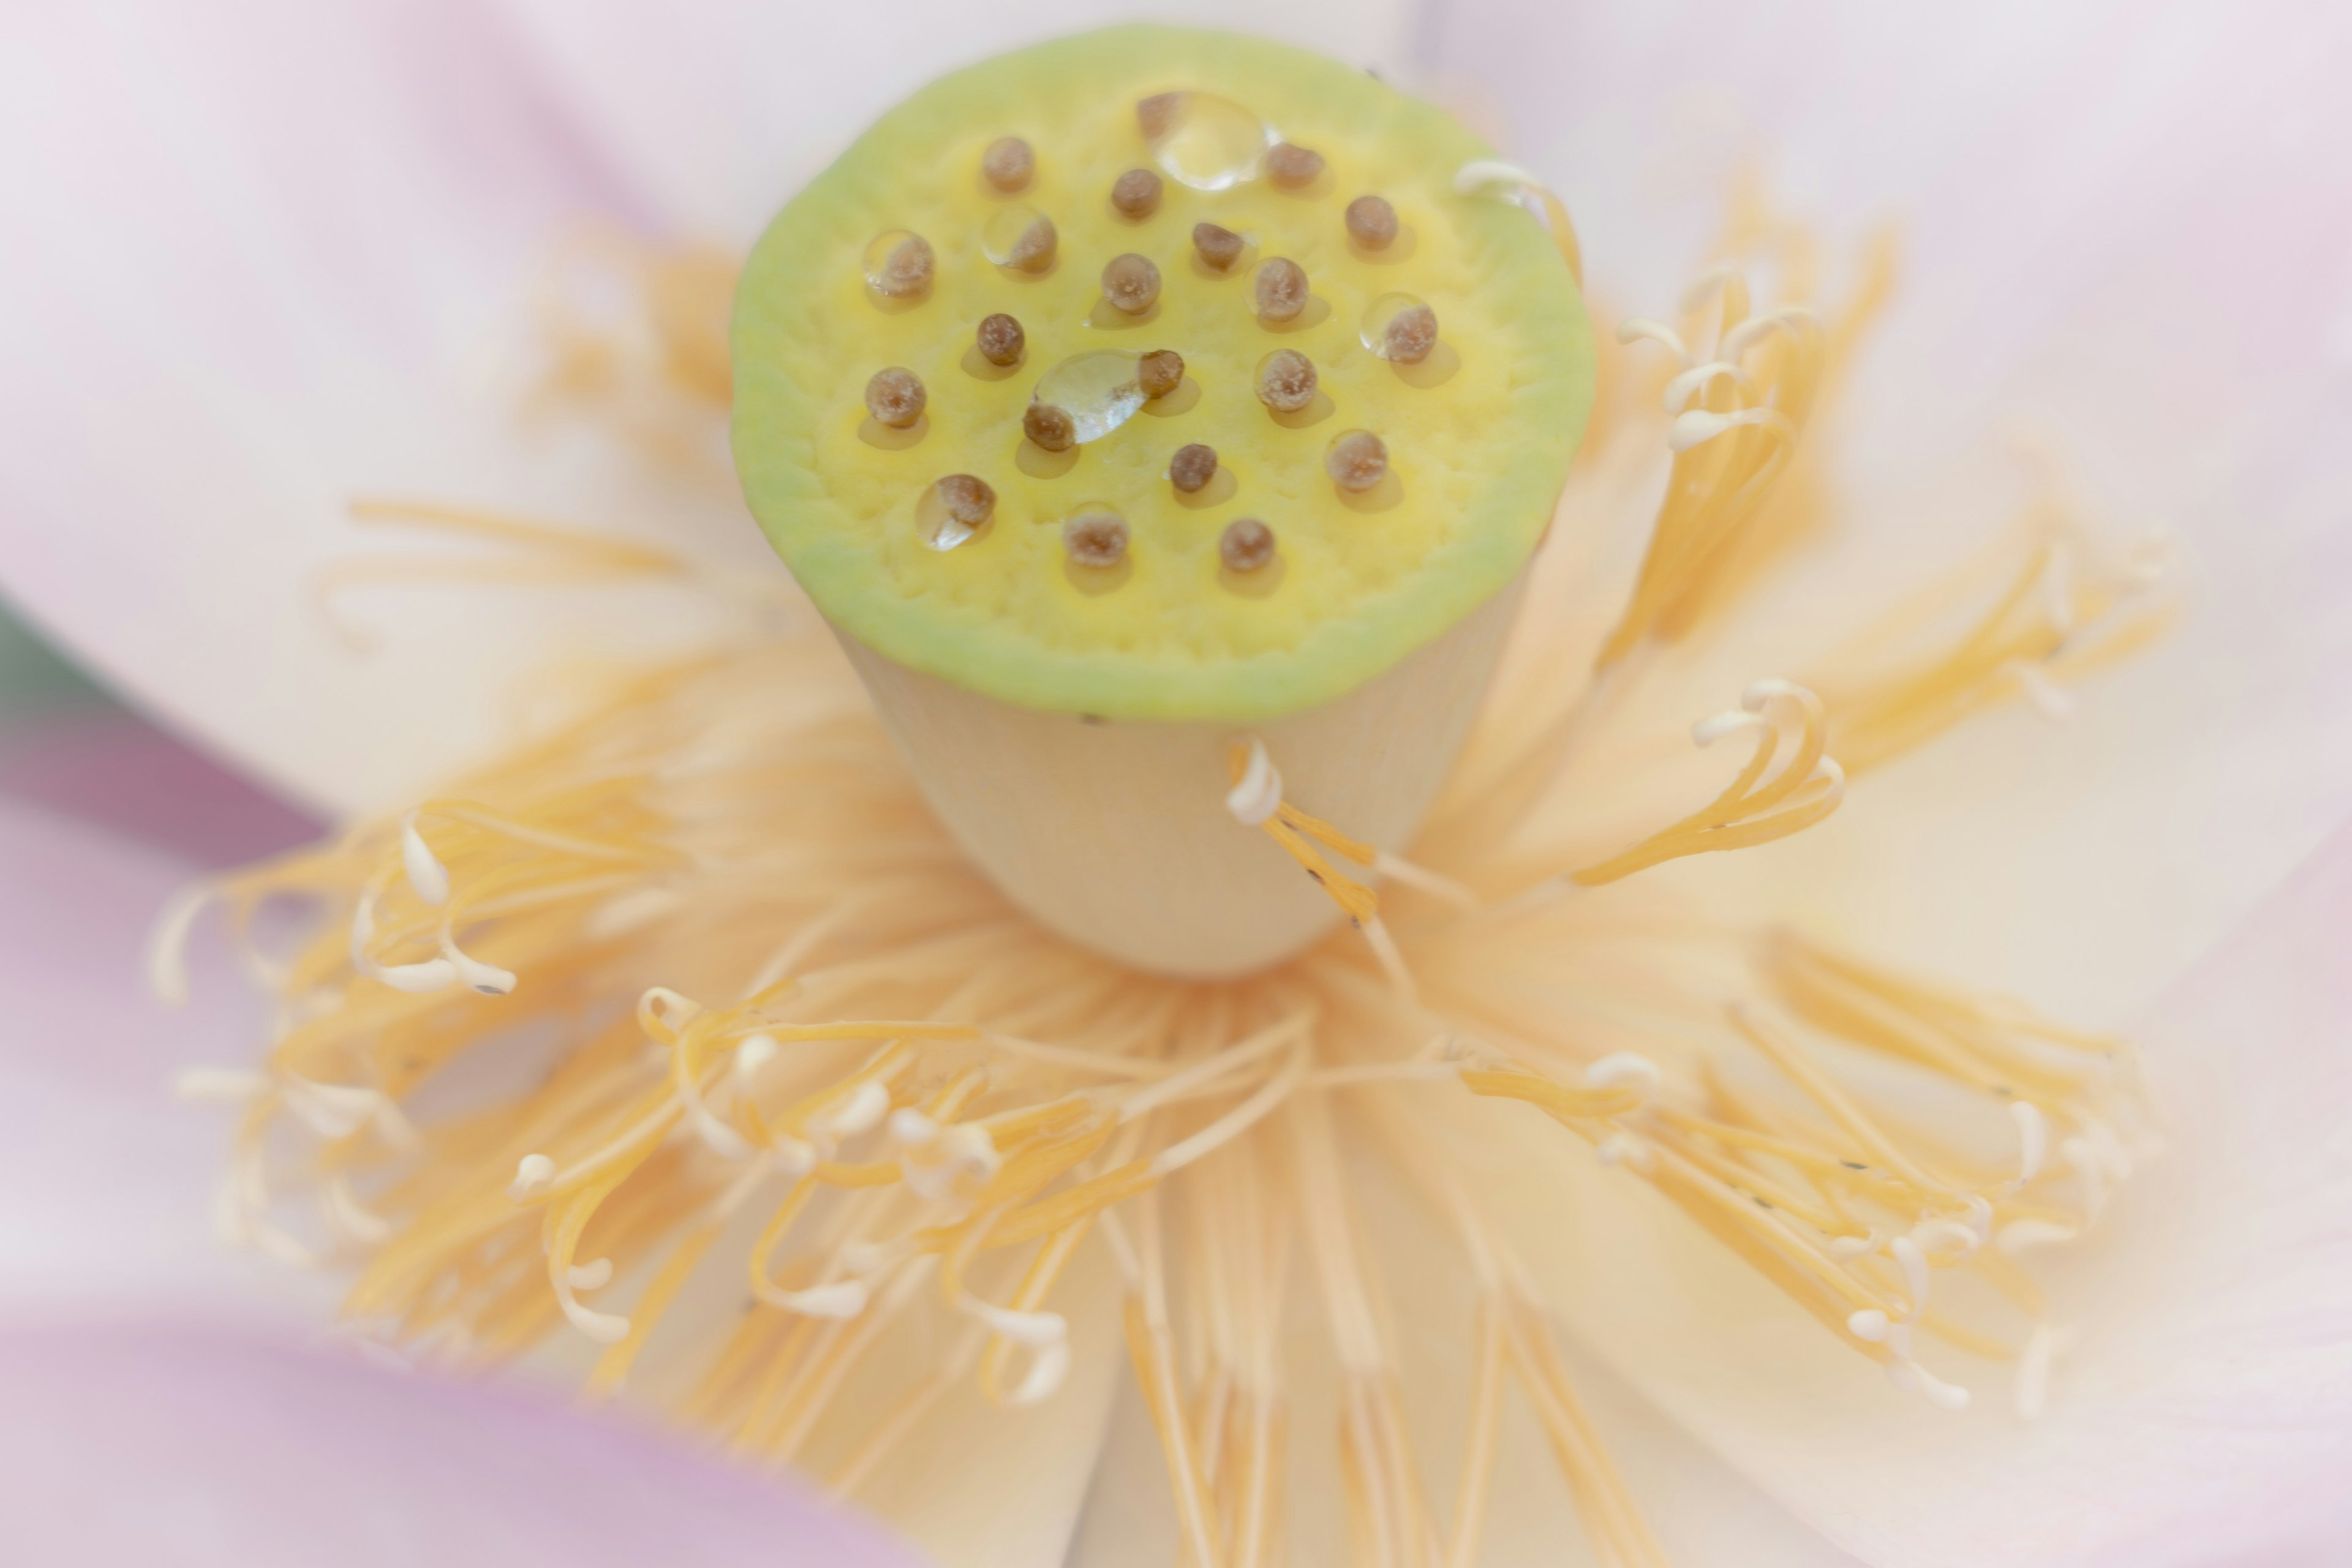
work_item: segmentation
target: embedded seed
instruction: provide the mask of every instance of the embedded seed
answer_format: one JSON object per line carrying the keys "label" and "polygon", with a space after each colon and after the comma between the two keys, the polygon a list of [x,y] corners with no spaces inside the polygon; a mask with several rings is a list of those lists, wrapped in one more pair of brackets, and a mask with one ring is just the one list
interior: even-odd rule
{"label": "embedded seed", "polygon": [[922,383],[912,372],[901,367],[888,367],[876,373],[866,385],[865,401],[871,416],[887,427],[902,429],[910,427],[921,418],[927,403],[927,392]]}
{"label": "embedded seed", "polygon": [[1127,525],[1115,512],[1100,511],[1082,513],[1066,521],[1062,531],[1066,550],[1072,562],[1082,566],[1099,568],[1116,565],[1125,555],[1128,545]]}
{"label": "embedded seed", "polygon": [[1257,312],[1262,318],[1276,321],[1287,321],[1298,316],[1305,308],[1310,292],[1307,274],[1296,262],[1277,257],[1262,264],[1256,271],[1254,287]]}
{"label": "embedded seed", "polygon": [[1034,173],[1034,154],[1030,144],[1019,137],[1007,136],[992,142],[983,154],[982,168],[983,175],[993,187],[1005,192],[1018,191],[1028,184]]}
{"label": "embedded seed", "polygon": [[1155,265],[1141,255],[1128,253],[1113,258],[1103,269],[1101,282],[1103,296],[1117,309],[1127,314],[1140,314],[1153,306],[1160,290],[1160,276]]}
{"label": "embedded seed", "polygon": [[1310,184],[1325,167],[1325,160],[1319,153],[1286,142],[1277,144],[1266,153],[1265,167],[1269,177],[1278,188],[1296,190]]}
{"label": "embedded seed", "polygon": [[1345,223],[1349,237],[1365,248],[1377,251],[1385,249],[1397,238],[1399,221],[1392,205],[1377,195],[1367,195],[1354,199],[1346,209]]}
{"label": "embedded seed", "polygon": [[1127,172],[1115,182],[1110,197],[1114,208],[1124,216],[1133,219],[1148,217],[1159,208],[1162,194],[1162,183],[1159,175],[1148,170],[1139,168]]}
{"label": "embedded seed", "polygon": [[919,235],[908,234],[890,247],[877,268],[869,264],[868,281],[877,291],[891,298],[908,298],[923,294],[930,287],[936,268],[932,247]]}
{"label": "embedded seed", "polygon": [[1220,271],[1228,268],[1242,255],[1245,242],[1239,234],[1213,223],[1202,222],[1193,226],[1192,237],[1197,252],[1205,264]]}
{"label": "embedded seed", "polygon": [[974,475],[956,474],[942,478],[934,487],[941,503],[956,521],[969,528],[977,528],[992,517],[995,500],[993,489]]}
{"label": "embedded seed", "polygon": [[1218,459],[1213,448],[1204,444],[1194,443],[1180,447],[1171,459],[1168,474],[1172,485],[1179,491],[1189,494],[1199,492],[1213,479],[1218,467]]}
{"label": "embedded seed", "polygon": [[1023,271],[1034,273],[1045,271],[1052,266],[1057,247],[1057,232],[1051,219],[1040,215],[1025,227],[1005,256],[1004,265]]}
{"label": "embedded seed", "polygon": [[1370,432],[1360,429],[1347,432],[1335,438],[1327,450],[1325,465],[1329,477],[1342,491],[1363,492],[1378,487],[1388,472],[1388,457],[1384,443]]}
{"label": "embedded seed", "polygon": [[1427,358],[1438,340],[1438,322],[1433,311],[1427,305],[1416,305],[1399,311],[1391,321],[1386,328],[1384,358],[1395,363],[1418,363]]}
{"label": "embedded seed", "polygon": [[1055,405],[1033,402],[1024,413],[1024,430],[1028,438],[1044,450],[1058,453],[1068,449],[1076,441],[1075,423],[1069,413]]}
{"label": "embedded seed", "polygon": [[1309,358],[1295,350],[1284,349],[1268,355],[1258,370],[1255,393],[1262,403],[1274,411],[1288,413],[1304,409],[1313,403],[1318,391],[1318,374]]}
{"label": "embedded seed", "polygon": [[1009,314],[996,313],[984,318],[979,324],[975,335],[976,347],[982,357],[990,363],[1000,366],[1010,366],[1021,361],[1025,344],[1025,334],[1018,321]]}
{"label": "embedded seed", "polygon": [[1173,350],[1160,350],[1146,353],[1139,363],[1139,378],[1140,386],[1146,398],[1158,398],[1175,391],[1183,379],[1184,363],[1181,355]]}
{"label": "embedded seed", "polygon": [[1156,141],[1172,126],[1181,105],[1183,93],[1171,91],[1150,96],[1139,100],[1136,108],[1139,127],[1147,141]]}
{"label": "embedded seed", "polygon": [[1261,521],[1246,517],[1230,523],[1220,536],[1219,553],[1223,565],[1234,572],[1246,573],[1260,569],[1271,561],[1275,553],[1276,541],[1272,530]]}

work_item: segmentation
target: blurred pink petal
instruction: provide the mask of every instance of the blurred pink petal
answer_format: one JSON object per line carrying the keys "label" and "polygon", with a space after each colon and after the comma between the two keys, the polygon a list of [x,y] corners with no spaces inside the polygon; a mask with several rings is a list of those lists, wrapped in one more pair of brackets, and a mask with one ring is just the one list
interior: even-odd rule
{"label": "blurred pink petal", "polygon": [[11,1024],[0,1041],[0,1310],[24,1310],[30,1302],[152,1311],[207,1302],[281,1318],[316,1311],[328,1303],[256,1256],[229,1251],[211,1231],[208,1199],[220,1176],[227,1121],[222,1113],[183,1104],[173,1095],[173,1078],[185,1067],[247,1061],[267,1026],[266,1011],[213,940],[198,940],[190,1005],[174,1011],[152,999],[142,984],[143,949],[157,910],[197,869],[188,862],[17,802],[0,802],[0,994]]}
{"label": "blurred pink petal", "polygon": [[900,1568],[916,1561],[876,1527],[814,1500],[796,1486],[731,1470],[621,1419],[573,1412],[532,1391],[444,1382],[364,1365],[344,1353],[302,1352],[239,1334],[197,1328],[85,1326],[0,1331],[0,1553],[16,1563],[173,1564],[195,1568],[400,1568],[547,1563],[571,1568],[801,1563],[835,1568]]}
{"label": "blurred pink petal", "polygon": [[90,707],[37,716],[0,731],[0,798],[46,811],[195,867],[226,867],[265,858],[321,835],[323,825],[164,731],[110,707]]}

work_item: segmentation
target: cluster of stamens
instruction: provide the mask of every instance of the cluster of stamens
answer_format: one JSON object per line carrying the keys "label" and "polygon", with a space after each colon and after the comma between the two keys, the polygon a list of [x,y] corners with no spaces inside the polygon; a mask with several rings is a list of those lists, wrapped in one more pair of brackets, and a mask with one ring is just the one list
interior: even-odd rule
{"label": "cluster of stamens", "polygon": [[[1751,310],[1743,283],[1723,274],[1666,323],[1626,324],[1675,358],[1639,395],[1634,443],[1675,464],[1632,606],[1589,681],[1501,681],[1488,716],[1507,748],[1469,757],[1407,862],[1300,810],[1263,743],[1235,748],[1226,812],[1283,847],[1360,931],[1245,980],[1201,985],[1132,973],[1063,942],[1001,900],[944,837],[830,646],[777,637],[660,672],[637,671],[585,721],[475,774],[467,790],[192,891],[163,921],[157,989],[180,992],[176,946],[211,903],[280,1004],[265,1068],[189,1074],[183,1089],[241,1110],[218,1216],[231,1234],[295,1265],[359,1264],[347,1324],[468,1367],[573,1332],[602,1347],[588,1390],[609,1396],[642,1363],[686,1418],[758,1462],[807,1466],[884,1505],[909,1441],[961,1382],[1008,1405],[1047,1397],[1073,1366],[1055,1289],[1088,1236],[1102,1236],[1126,1290],[1127,1349],[1165,1452],[1188,1563],[1283,1561],[1286,1409],[1305,1410],[1298,1294],[1320,1298],[1353,1561],[1473,1563],[1515,1379],[1606,1563],[1651,1568],[1664,1562],[1553,1343],[1552,1312],[1624,1284],[1562,1254],[1557,1183],[1641,1184],[1899,1387],[1944,1408],[2006,1361],[2021,1414],[2040,1408],[2067,1337],[2021,1259],[2084,1230],[2133,1170],[2133,1093],[2121,1048],[1993,997],[1906,976],[1778,926],[1749,934],[1642,889],[1646,867],[1778,839],[1824,819],[1856,774],[2005,700],[2063,710],[2058,688],[2138,641],[2160,610],[2141,560],[2123,572],[2045,514],[1962,626],[1841,654],[1844,679],[1757,682],[1691,739],[1755,745],[1714,801],[1644,837],[1594,826],[1582,809],[1605,781],[1654,814],[1659,792],[1601,720],[1635,676],[1725,605],[1822,502],[1782,479],[1854,321]],[[565,574],[688,576],[668,553],[440,507],[360,507],[527,551]],[[1458,1486],[1443,1519],[1398,1387],[1453,1332],[1468,1358]],[[1473,1298],[1451,1331],[1420,1302],[1399,1337],[1385,1284],[1460,1279]],[[1336,488],[1386,483],[1379,437],[1349,430],[1324,452]],[[959,473],[930,488],[943,521],[978,531],[996,504],[982,477]],[[1520,622],[1531,670],[1569,668],[1558,639],[1587,618],[1536,614]],[[1220,539],[1220,565],[1246,573],[1274,559],[1272,530],[1244,517]],[[1412,1188],[1442,1220],[1429,1238],[1392,1235],[1384,1179]],[[918,384],[884,372],[868,389],[869,417],[922,419]],[[1124,519],[1087,507],[1073,551],[1127,547]],[[1196,443],[1168,464],[1180,494],[1213,483],[1217,455]],[[320,922],[288,949],[260,942],[297,901]],[[1550,1163],[1527,1140],[1565,1130],[1591,1158]],[[1534,1246],[1515,1256],[1502,1209],[1524,1197]]]}

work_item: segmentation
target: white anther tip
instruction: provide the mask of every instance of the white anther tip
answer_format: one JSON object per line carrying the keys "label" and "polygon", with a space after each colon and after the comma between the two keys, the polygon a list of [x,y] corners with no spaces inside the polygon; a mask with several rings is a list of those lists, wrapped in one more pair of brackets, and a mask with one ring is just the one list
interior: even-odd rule
{"label": "white anther tip", "polygon": [[1877,1308],[1855,1310],[1847,1320],[1848,1331],[1857,1338],[1867,1342],[1877,1343],[1885,1342],[1892,1325],[1888,1314]]}
{"label": "white anther tip", "polygon": [[835,1135],[844,1138],[853,1137],[871,1130],[882,1121],[889,1109],[889,1091],[879,1080],[868,1079],[856,1086],[845,1101],[831,1113],[827,1122]]}
{"label": "white anther tip", "polygon": [[865,1310],[869,1299],[866,1286],[862,1281],[847,1280],[798,1290],[776,1292],[772,1300],[788,1310],[806,1316],[844,1321],[856,1318]]}
{"label": "white anther tip", "polygon": [[1663,1081],[1663,1075],[1656,1064],[1645,1056],[1631,1051],[1618,1051],[1603,1056],[1587,1066],[1584,1076],[1588,1088],[1601,1089],[1621,1086],[1636,1086],[1646,1094],[1656,1092]]}
{"label": "white anther tip", "polygon": [[412,812],[402,819],[401,831],[404,869],[411,888],[425,903],[436,908],[446,904],[450,893],[450,884],[446,869],[434,855],[416,827],[416,813]]}
{"label": "white anther tip", "polygon": [[567,1281],[574,1290],[592,1290],[599,1289],[609,1283],[613,1276],[614,1268],[610,1258],[595,1259],[588,1263],[571,1265],[567,1270]]}
{"label": "white anther tip", "polygon": [[707,1147],[723,1158],[733,1161],[748,1160],[756,1152],[755,1147],[735,1129],[704,1108],[695,1106],[692,1120],[696,1131]]}
{"label": "white anther tip", "polygon": [[1001,1336],[1033,1349],[1054,1345],[1066,1339],[1068,1323],[1061,1314],[1049,1311],[1024,1311],[974,1300],[965,1301],[965,1309]]}
{"label": "white anther tip", "polygon": [[2028,1101],[2020,1100],[2011,1104],[2010,1112],[2020,1137],[2020,1163],[2017,1182],[2021,1184],[2032,1182],[2039,1173],[2047,1152],[2048,1122],[2039,1107]]}
{"label": "white anther tip", "polygon": [[1694,743],[1700,748],[1706,748],[1731,734],[1744,731],[1765,727],[1765,721],[1753,712],[1738,710],[1728,710],[1696,722],[1691,731]]}
{"label": "white anther tip", "polygon": [[904,1107],[891,1113],[887,1123],[889,1134],[895,1142],[910,1147],[919,1147],[930,1143],[939,1134],[939,1125],[929,1116],[912,1107]]}
{"label": "white anther tip", "polygon": [[555,1163],[550,1156],[539,1152],[523,1156],[519,1163],[515,1177],[508,1188],[508,1195],[518,1202],[537,1194],[551,1184],[556,1173]]}
{"label": "white anther tip", "polygon": [[1020,1407],[1039,1403],[1055,1394],[1066,1380],[1072,1360],[1072,1351],[1067,1343],[1058,1342],[1041,1348],[1034,1352],[1030,1369],[1020,1384],[1009,1397],[1008,1403]]}
{"label": "white anther tip", "polygon": [[1605,1136],[1595,1144],[1596,1160],[1604,1166],[1622,1164],[1633,1171],[1646,1173],[1655,1167],[1655,1156],[1651,1145],[1622,1132],[1613,1132]]}
{"label": "white anther tip", "polygon": [[777,1057],[782,1047],[772,1036],[762,1033],[747,1037],[737,1047],[734,1061],[734,1069],[739,1079],[749,1079]]}
{"label": "white anther tip", "polygon": [[1241,825],[1250,827],[1261,826],[1276,814],[1282,803],[1283,782],[1260,738],[1253,736],[1249,742],[1248,754],[1243,775],[1227,794],[1224,802],[1229,812]]}
{"label": "white anther tip", "polygon": [[1741,426],[1765,424],[1770,416],[1769,409],[1756,408],[1735,413],[1724,413],[1693,408],[1675,416],[1669,426],[1668,444],[1670,450],[1680,454]]}
{"label": "white anther tip", "polygon": [[1486,192],[1496,185],[1515,187],[1540,184],[1540,181],[1531,173],[1520,166],[1502,160],[1475,160],[1462,164],[1454,176],[1454,186],[1457,194],[1475,195]]}

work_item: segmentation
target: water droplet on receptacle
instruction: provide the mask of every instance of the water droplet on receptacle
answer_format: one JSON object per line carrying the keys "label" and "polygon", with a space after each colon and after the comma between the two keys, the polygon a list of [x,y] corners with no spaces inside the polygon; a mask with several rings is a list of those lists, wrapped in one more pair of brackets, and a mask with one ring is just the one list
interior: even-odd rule
{"label": "water droplet on receptacle", "polygon": [[1130,351],[1097,350],[1069,356],[1052,367],[1035,388],[1033,401],[1058,407],[1070,416],[1076,443],[1082,444],[1100,438],[1128,422],[1146,402],[1140,374],[1141,354]]}
{"label": "water droplet on receptacle", "polygon": [[1222,191],[1257,176],[1275,138],[1261,119],[1230,100],[1206,92],[1186,91],[1159,95],[1139,108],[1153,159],[1171,178],[1195,190]]}
{"label": "water droplet on receptacle", "polygon": [[1360,328],[1360,340],[1376,357],[1402,363],[1418,363],[1426,359],[1438,341],[1438,323],[1434,313],[1425,301],[1407,292],[1390,292],[1373,300],[1364,312]]}

